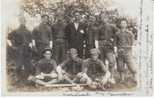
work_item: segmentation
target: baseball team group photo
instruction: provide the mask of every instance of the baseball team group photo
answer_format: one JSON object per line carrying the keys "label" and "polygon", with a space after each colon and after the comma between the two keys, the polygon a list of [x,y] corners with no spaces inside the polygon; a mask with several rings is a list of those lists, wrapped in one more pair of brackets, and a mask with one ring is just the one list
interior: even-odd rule
{"label": "baseball team group photo", "polygon": [[[19,24],[17,28],[9,29],[6,38],[7,53],[6,57],[7,61],[7,69],[8,91],[30,91],[34,92],[39,91],[55,91],[57,90],[65,92],[68,91],[105,91],[134,90],[137,86],[138,82],[137,73],[136,54],[135,50],[138,37],[138,27],[137,18],[131,17],[128,15],[123,15],[119,9],[112,7],[112,0],[23,0],[20,6],[20,12],[18,16],[17,20]],[[34,25],[35,22],[38,25]]]}

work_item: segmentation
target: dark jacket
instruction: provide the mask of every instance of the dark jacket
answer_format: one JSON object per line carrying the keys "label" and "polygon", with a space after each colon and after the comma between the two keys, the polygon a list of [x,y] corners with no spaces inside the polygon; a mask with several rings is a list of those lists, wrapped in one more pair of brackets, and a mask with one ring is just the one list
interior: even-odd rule
{"label": "dark jacket", "polygon": [[[68,48],[74,48],[78,49],[82,47],[83,45],[83,41],[86,40],[87,40],[86,26],[83,24],[79,23],[79,26],[77,30],[75,28],[74,23],[71,23],[67,25],[65,29],[65,34],[66,40],[68,44]],[[84,31],[84,33],[81,33],[81,31]]]}
{"label": "dark jacket", "polygon": [[95,40],[97,33],[98,35],[98,30],[99,28],[95,25],[97,24],[89,24],[87,28],[88,40],[88,47],[89,49],[94,48],[95,48]]}

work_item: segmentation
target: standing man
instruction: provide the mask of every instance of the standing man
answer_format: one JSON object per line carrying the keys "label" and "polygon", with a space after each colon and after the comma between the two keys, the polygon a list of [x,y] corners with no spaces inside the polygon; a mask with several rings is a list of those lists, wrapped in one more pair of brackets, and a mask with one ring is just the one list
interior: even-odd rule
{"label": "standing man", "polygon": [[28,77],[31,72],[32,74],[31,55],[31,49],[32,45],[31,40],[32,42],[31,36],[31,32],[27,29],[25,25],[26,23],[26,21],[24,17],[22,16],[20,16],[19,20],[20,24],[19,28],[11,32],[8,36],[8,44],[11,48],[15,50],[15,55],[16,71],[16,75],[18,82],[25,83],[27,78]]}
{"label": "standing man", "polygon": [[54,53],[53,57],[57,60],[56,61],[58,64],[62,62],[63,62],[66,57],[66,49],[65,34],[65,28],[66,24],[65,23],[63,20],[63,18],[61,18],[61,16],[57,19],[57,23],[53,25],[53,55]]}
{"label": "standing man", "polygon": [[122,83],[125,79],[125,68],[124,70],[125,63],[126,65],[132,74],[134,80],[136,83],[136,70],[133,60],[132,53],[132,49],[134,38],[134,36],[132,32],[127,29],[127,21],[125,20],[121,20],[121,24],[120,22],[121,29],[116,33],[116,39],[118,40],[116,40],[118,56],[118,63],[117,67],[119,74],[120,72],[120,76]]}
{"label": "standing man", "polygon": [[32,33],[33,37],[33,41],[32,39],[33,43],[32,41],[34,47],[36,48],[38,54],[38,58],[40,58],[42,50],[47,47],[50,47],[52,50],[53,44],[53,36],[51,28],[48,23],[49,19],[49,16],[47,15],[42,15],[41,18],[41,22],[39,26],[35,28],[34,29]]}
{"label": "standing man", "polygon": [[95,44],[96,48],[100,48],[99,49],[101,53],[100,58],[101,56],[101,60],[103,60],[105,64],[105,60],[106,60],[110,63],[108,64],[110,73],[111,71],[112,81],[115,82],[113,75],[114,75],[115,61],[114,51],[115,39],[115,35],[116,31],[117,31],[115,26],[111,24],[111,23],[107,17],[104,17],[103,21],[104,20],[102,24],[96,37]]}
{"label": "standing man", "polygon": [[77,49],[78,53],[79,53],[79,57],[81,58],[85,58],[86,54],[85,53],[87,49],[86,44],[87,46],[87,36],[86,29],[86,25],[80,23],[80,14],[79,12],[75,12],[74,16],[74,20],[73,23],[68,24],[65,29],[66,40],[68,44],[68,49],[73,48]]}

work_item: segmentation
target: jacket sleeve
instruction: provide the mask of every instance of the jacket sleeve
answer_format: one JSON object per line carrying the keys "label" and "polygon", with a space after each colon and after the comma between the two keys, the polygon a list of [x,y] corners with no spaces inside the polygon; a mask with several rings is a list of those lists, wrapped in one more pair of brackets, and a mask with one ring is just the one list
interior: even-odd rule
{"label": "jacket sleeve", "polygon": [[118,40],[119,32],[118,30],[115,34],[114,39],[114,46],[118,46]]}
{"label": "jacket sleeve", "polygon": [[67,50],[69,47],[69,43],[70,39],[69,41],[70,37],[70,25],[67,25],[65,28],[65,33],[64,37],[65,35],[66,46]]}
{"label": "jacket sleeve", "polygon": [[32,32],[32,39],[37,40],[38,38],[39,32],[38,34],[38,29],[36,28],[34,28]]}
{"label": "jacket sleeve", "polygon": [[118,28],[114,25],[112,26],[113,28],[113,32],[112,36],[113,40],[113,46],[116,46],[117,37],[116,34],[118,32]]}
{"label": "jacket sleeve", "polygon": [[57,64],[55,60],[52,60],[52,64],[54,68],[55,72],[57,68]]}
{"label": "jacket sleeve", "polygon": [[135,36],[134,35],[131,31],[129,31],[130,35],[130,39],[131,47],[133,45]]}
{"label": "jacket sleeve", "polygon": [[41,66],[40,60],[35,66],[35,75],[39,75],[41,73],[40,64]]}
{"label": "jacket sleeve", "polygon": [[53,41],[53,28],[50,28],[49,26],[49,31],[50,29],[49,34],[49,40],[52,41]]}
{"label": "jacket sleeve", "polygon": [[88,69],[88,60],[84,60],[82,64],[82,72],[87,73]]}
{"label": "jacket sleeve", "polygon": [[16,33],[16,31],[12,31],[12,32],[8,34],[8,40],[10,40],[13,46],[15,45]]}
{"label": "jacket sleeve", "polygon": [[63,68],[62,69],[66,70],[67,68],[67,66],[66,66],[69,61],[69,59],[66,60],[59,65]]}
{"label": "jacket sleeve", "polygon": [[104,61],[98,60],[99,63],[101,67],[103,72],[106,72],[107,70],[107,69],[104,63],[102,62]]}
{"label": "jacket sleeve", "polygon": [[95,38],[95,40],[99,40],[100,31],[99,27],[96,33],[95,34],[94,40]]}
{"label": "jacket sleeve", "polygon": [[28,38],[30,44],[32,41],[32,32],[28,30]]}

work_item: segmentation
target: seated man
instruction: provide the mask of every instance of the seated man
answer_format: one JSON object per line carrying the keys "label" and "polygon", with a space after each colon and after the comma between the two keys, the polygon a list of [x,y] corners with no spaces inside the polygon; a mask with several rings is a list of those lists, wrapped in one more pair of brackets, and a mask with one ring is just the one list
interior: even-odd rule
{"label": "seated man", "polygon": [[82,59],[79,58],[77,52],[77,50],[73,48],[71,48],[68,52],[68,56],[69,56],[67,60],[66,60],[61,64],[57,67],[57,71],[59,75],[60,78],[61,76],[61,80],[64,80],[68,83],[74,84],[75,83],[79,83],[78,79],[77,78],[77,74],[82,71],[82,61],[83,63]]}
{"label": "seated man", "polygon": [[36,71],[35,76],[30,76],[28,80],[35,82],[37,84],[46,86],[50,86],[51,84],[58,83],[58,76],[56,71],[57,65],[55,60],[51,58],[52,54],[52,53],[51,49],[47,48],[43,51],[43,56],[45,57],[40,60],[39,61],[36,65]]}
{"label": "seated man", "polygon": [[85,81],[85,83],[86,83],[90,86],[88,87],[95,88],[99,87],[103,89],[104,89],[104,85],[105,85],[109,82],[111,74],[110,73],[104,64],[102,60],[98,59],[100,53],[99,50],[94,48],[95,49],[91,49],[90,51],[91,57],[87,59],[83,62],[83,73],[79,76],[81,76],[81,81]]}

